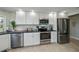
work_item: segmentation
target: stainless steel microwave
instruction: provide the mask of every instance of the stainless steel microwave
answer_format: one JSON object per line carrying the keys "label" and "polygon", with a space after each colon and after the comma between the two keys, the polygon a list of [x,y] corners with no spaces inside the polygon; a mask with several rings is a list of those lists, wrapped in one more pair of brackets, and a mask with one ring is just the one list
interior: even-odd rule
{"label": "stainless steel microwave", "polygon": [[41,25],[45,25],[49,24],[49,20],[47,19],[40,19],[39,24]]}

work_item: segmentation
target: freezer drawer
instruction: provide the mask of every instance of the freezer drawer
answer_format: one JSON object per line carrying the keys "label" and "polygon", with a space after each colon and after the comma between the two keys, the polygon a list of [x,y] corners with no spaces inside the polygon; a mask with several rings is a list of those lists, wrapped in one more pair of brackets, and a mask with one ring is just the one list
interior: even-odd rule
{"label": "freezer drawer", "polygon": [[69,43],[69,39],[70,41],[69,36],[70,35],[58,35],[58,39],[57,42],[60,43]]}

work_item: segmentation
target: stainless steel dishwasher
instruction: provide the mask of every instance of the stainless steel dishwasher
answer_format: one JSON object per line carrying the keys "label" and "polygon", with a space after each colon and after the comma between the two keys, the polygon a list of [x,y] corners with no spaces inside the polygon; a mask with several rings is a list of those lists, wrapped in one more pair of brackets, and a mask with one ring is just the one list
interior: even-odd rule
{"label": "stainless steel dishwasher", "polygon": [[19,48],[24,46],[24,34],[22,33],[14,33],[12,34],[11,35],[11,48]]}

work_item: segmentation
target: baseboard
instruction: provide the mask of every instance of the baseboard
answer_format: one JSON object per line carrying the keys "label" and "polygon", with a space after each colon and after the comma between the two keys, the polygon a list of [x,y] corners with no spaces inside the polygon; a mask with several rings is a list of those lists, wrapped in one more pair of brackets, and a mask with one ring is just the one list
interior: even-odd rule
{"label": "baseboard", "polygon": [[0,51],[2,52],[8,52],[7,49],[5,50]]}
{"label": "baseboard", "polygon": [[74,39],[79,40],[79,38],[74,36],[71,36],[69,37]]}

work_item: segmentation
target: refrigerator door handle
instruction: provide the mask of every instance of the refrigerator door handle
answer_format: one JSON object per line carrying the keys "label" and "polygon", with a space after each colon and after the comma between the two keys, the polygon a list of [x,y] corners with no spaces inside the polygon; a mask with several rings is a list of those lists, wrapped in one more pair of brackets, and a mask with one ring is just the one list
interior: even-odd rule
{"label": "refrigerator door handle", "polygon": [[64,28],[64,33],[66,33],[67,28],[67,24],[65,19],[64,22],[65,25]]}

